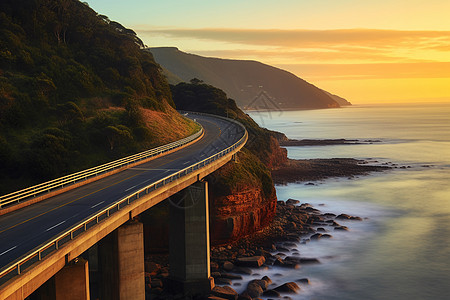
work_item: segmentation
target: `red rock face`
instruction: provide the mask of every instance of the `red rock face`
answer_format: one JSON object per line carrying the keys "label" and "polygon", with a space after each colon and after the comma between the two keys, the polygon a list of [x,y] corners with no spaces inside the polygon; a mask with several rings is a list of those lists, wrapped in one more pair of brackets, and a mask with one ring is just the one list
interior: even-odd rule
{"label": "red rock face", "polygon": [[270,148],[269,152],[270,154],[268,157],[266,164],[269,169],[276,169],[280,167],[285,165],[288,161],[287,154],[287,149],[283,148],[281,148],[278,141],[273,137],[271,137],[270,144]]}
{"label": "red rock face", "polygon": [[233,241],[248,235],[261,229],[268,225],[272,220],[275,215],[276,209],[276,195],[274,191],[269,198],[265,198],[261,189],[253,188],[239,193],[210,199],[210,227],[211,243],[214,245],[224,244],[228,242]]}

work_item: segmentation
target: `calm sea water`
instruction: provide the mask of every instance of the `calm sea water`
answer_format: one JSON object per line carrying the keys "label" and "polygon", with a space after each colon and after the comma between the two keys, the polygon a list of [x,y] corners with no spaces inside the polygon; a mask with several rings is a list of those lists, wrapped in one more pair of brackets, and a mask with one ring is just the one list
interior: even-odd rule
{"label": "calm sea water", "polygon": [[[288,270],[275,267],[259,273],[267,274],[278,284],[307,277],[312,284],[302,287],[302,293],[291,298],[298,299],[450,299],[450,105],[416,105],[395,106],[359,106],[337,109],[281,112],[251,112],[251,117],[264,127],[283,132],[291,139],[329,139],[339,138],[381,141],[367,145],[356,145],[289,147],[288,154],[291,159],[349,157],[368,159],[379,164],[389,162],[412,168],[395,170],[352,179],[339,178],[319,182],[315,185],[293,184],[276,187],[279,200],[291,198],[310,203],[323,212],[346,213],[366,218],[363,222],[339,221],[351,229],[347,232],[331,232],[333,239],[300,244],[296,246],[301,256],[319,258],[322,264],[305,266],[297,270]],[[245,288],[245,282],[242,287],[236,286],[237,290]],[[245,280],[258,277],[247,276]]]}

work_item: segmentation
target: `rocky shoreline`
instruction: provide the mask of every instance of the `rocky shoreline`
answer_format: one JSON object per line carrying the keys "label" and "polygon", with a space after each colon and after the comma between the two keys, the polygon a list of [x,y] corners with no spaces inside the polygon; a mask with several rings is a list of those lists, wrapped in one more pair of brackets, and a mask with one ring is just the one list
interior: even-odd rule
{"label": "rocky shoreline", "polygon": [[[197,299],[209,299],[213,300],[230,299],[253,299],[261,297],[282,298],[286,299],[289,295],[300,293],[302,285],[309,284],[309,278],[299,278],[294,282],[287,282],[278,286],[274,285],[269,277],[263,276],[248,283],[244,292],[238,294],[233,287],[242,289],[240,281],[243,275],[249,275],[257,273],[264,273],[264,270],[273,266],[296,269],[305,264],[316,264],[320,263],[319,259],[312,257],[303,257],[296,247],[297,243],[306,243],[312,240],[328,239],[332,237],[333,231],[348,230],[346,226],[339,224],[339,220],[348,220],[361,221],[362,218],[344,214],[338,215],[330,213],[324,213],[307,203],[301,204],[299,200],[289,199],[285,201],[278,201],[276,217],[270,225],[252,236],[224,246],[212,247],[211,252],[211,274],[214,278],[216,286],[210,295],[199,295]],[[158,257],[153,256],[147,258],[146,267],[146,285],[147,299],[175,299],[182,298],[182,295],[173,295],[164,288],[169,273],[167,263],[167,256],[162,255]]]}
{"label": "rocky shoreline", "polygon": [[355,139],[356,140],[340,139],[324,139],[320,140],[316,139],[304,139],[300,140],[292,139],[285,139],[279,141],[280,146],[284,147],[293,146],[319,146],[342,145],[351,145],[368,144],[379,143],[382,141],[378,140],[365,140],[363,141]]}
{"label": "rocky shoreline", "polygon": [[[227,299],[233,300],[256,299],[262,297],[290,299],[289,295],[301,293],[302,286],[309,284],[309,278],[299,278],[293,282],[287,282],[278,286],[274,285],[269,277],[265,276],[248,282],[244,292],[238,294],[234,288],[242,290],[242,276],[260,274],[273,266],[296,269],[305,264],[321,264],[320,260],[314,257],[303,257],[297,247],[298,243],[307,243],[313,240],[330,239],[334,231],[347,231],[347,227],[338,223],[342,220],[363,221],[360,217],[343,214],[337,215],[330,213],[324,213],[307,203],[302,203],[298,200],[277,201],[276,215],[272,223],[258,232],[235,242],[211,248],[211,274],[215,281],[216,286],[209,295],[199,295],[190,298],[218,300]],[[335,158],[331,159],[289,160],[284,166],[272,171],[273,181],[278,184],[285,184],[291,182],[304,182],[308,184],[331,177],[350,177],[397,168],[396,164],[386,163],[379,165],[369,165],[378,161],[366,161],[348,158]],[[166,289],[169,273],[168,254],[156,255],[147,256],[145,265],[146,291],[146,299],[185,299],[185,295],[174,295]]]}
{"label": "rocky shoreline", "polygon": [[[274,170],[272,170],[272,176],[275,184],[285,184],[293,182],[303,182],[323,180],[332,177],[348,177],[353,178],[354,176],[365,175],[372,172],[381,172],[395,167],[395,164],[377,165],[370,165],[368,161],[349,158],[333,158],[329,159],[307,159],[303,160],[289,159],[285,165]],[[371,161],[370,163],[379,163],[376,161]]]}

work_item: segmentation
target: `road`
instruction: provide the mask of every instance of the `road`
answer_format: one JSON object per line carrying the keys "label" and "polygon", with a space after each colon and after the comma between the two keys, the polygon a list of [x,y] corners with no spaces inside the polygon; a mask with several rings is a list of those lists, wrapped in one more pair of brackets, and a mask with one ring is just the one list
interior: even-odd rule
{"label": "road", "polygon": [[99,180],[38,203],[7,214],[0,217],[0,271],[10,263],[25,255],[35,248],[54,238],[65,231],[73,227],[81,221],[128,195],[154,182],[206,158],[226,148],[239,140],[243,133],[243,129],[236,125],[221,119],[206,116],[192,115],[204,128],[205,133],[202,139],[191,145],[172,153]]}

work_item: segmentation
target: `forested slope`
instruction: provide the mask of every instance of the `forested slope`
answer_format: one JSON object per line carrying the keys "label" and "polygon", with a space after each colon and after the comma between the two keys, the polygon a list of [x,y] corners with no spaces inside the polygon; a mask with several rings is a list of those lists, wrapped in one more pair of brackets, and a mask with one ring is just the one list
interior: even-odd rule
{"label": "forested slope", "polygon": [[76,0],[1,0],[0,5],[0,194],[105,162],[186,136],[194,131],[194,124],[186,120],[175,111],[169,86],[150,53],[142,50],[144,46],[134,31],[95,12],[88,5]]}

